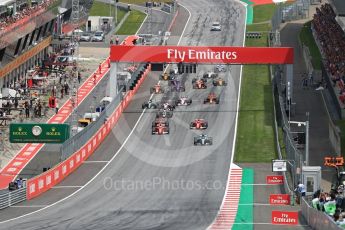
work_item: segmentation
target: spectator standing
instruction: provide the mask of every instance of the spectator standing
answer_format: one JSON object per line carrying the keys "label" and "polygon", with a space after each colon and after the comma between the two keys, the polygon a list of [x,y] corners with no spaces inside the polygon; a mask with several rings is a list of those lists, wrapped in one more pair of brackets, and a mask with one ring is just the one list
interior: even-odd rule
{"label": "spectator standing", "polygon": [[64,86],[62,84],[61,88],[60,93],[61,91],[61,100],[63,98],[64,94]]}
{"label": "spectator standing", "polygon": [[324,207],[326,214],[330,215],[328,216],[332,216],[334,215],[336,211],[336,207],[335,194],[333,193],[330,194],[330,198],[324,205]]}
{"label": "spectator standing", "polygon": [[40,101],[38,101],[37,110],[38,108],[38,116],[41,117],[42,113],[42,105]]}
{"label": "spectator standing", "polygon": [[94,73],[93,78],[94,85],[96,85],[97,81],[96,73]]}
{"label": "spectator standing", "polygon": [[57,101],[56,104],[55,111],[57,115],[59,110],[59,105]]}
{"label": "spectator standing", "polygon": [[78,70],[78,81],[80,85],[81,82],[81,74]]}
{"label": "spectator standing", "polygon": [[27,101],[26,100],[25,104],[24,108],[25,106],[25,112],[26,118],[29,118],[30,117],[30,113],[29,102]]}
{"label": "spectator standing", "polygon": [[68,95],[68,91],[69,87],[67,81],[65,81],[64,85],[65,95]]}
{"label": "spectator standing", "polygon": [[100,62],[98,69],[99,74],[101,74],[101,67],[102,63]]}
{"label": "spectator standing", "polygon": [[297,203],[300,204],[300,199],[303,197],[305,197],[306,193],[305,185],[299,181],[297,187],[295,188],[295,192],[297,192]]}
{"label": "spectator standing", "polygon": [[19,105],[18,100],[18,99],[19,98],[15,97],[14,102],[15,109],[19,108],[18,107],[18,103]]}

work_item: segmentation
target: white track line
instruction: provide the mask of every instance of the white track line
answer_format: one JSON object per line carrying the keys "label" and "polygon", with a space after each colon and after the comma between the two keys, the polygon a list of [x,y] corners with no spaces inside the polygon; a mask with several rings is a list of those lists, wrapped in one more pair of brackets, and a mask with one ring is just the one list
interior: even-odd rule
{"label": "white track line", "polygon": [[96,163],[106,163],[110,161],[85,161],[81,163],[85,164]]}
{"label": "white track line", "polygon": [[142,24],[140,26],[135,34],[136,36],[141,29],[148,17],[148,14],[146,12],[142,12],[145,14],[146,14],[146,15],[145,19],[144,19]]}
{"label": "white track line", "polygon": [[67,185],[63,186],[57,186],[51,187],[55,189],[66,188],[81,188],[82,186]]}
{"label": "white track line", "polygon": [[[52,207],[68,199],[76,194],[80,191],[84,189],[87,185],[94,181],[107,167],[115,158],[118,154],[124,147],[127,142],[131,136],[142,118],[145,113],[146,109],[144,109],[133,128],[123,143],[120,148],[105,166],[92,178],[84,185],[74,192],[66,197],[47,206],[44,206],[43,208],[30,213],[24,214],[24,215],[9,219],[4,221],[0,221],[0,224],[8,222],[22,218],[39,212],[51,207]],[[189,21],[190,17],[189,15],[189,17],[182,33],[180,39],[178,43],[178,45],[181,40],[181,37],[183,37],[184,33]],[[151,97],[151,99],[153,95],[152,93]],[[145,22],[144,20],[143,23]],[[138,30],[139,31],[140,27]]]}
{"label": "white track line", "polygon": [[14,206],[10,206],[8,207],[15,208],[43,208],[47,206],[48,205],[12,205]]}

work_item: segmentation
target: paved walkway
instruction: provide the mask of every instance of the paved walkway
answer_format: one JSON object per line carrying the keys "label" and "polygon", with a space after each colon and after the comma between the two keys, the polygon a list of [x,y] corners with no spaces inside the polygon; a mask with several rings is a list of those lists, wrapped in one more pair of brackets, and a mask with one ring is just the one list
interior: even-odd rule
{"label": "paved walkway", "polygon": [[[9,182],[11,182],[25,166],[39,151],[45,144],[38,144],[34,143],[32,144],[25,144],[1,171],[0,174],[0,189],[4,189],[8,187]],[[92,90],[105,74],[108,69],[108,64],[106,60],[102,65],[102,69],[101,74],[97,74],[96,80],[96,84],[94,82],[93,74],[88,77],[84,83],[80,86],[78,90],[77,101],[81,103]],[[59,124],[64,123],[72,112],[72,102],[68,99],[60,108],[58,113],[53,115],[46,123]]]}
{"label": "paved walkway", "polygon": [[[329,139],[328,115],[323,103],[321,92],[314,89],[317,87],[311,87],[308,89],[303,89],[302,84],[302,73],[306,73],[307,69],[303,59],[303,54],[298,42],[298,35],[303,26],[303,24],[312,19],[315,11],[319,5],[311,5],[310,18],[308,19],[285,23],[281,30],[281,45],[286,46],[293,47],[295,52],[294,55],[295,60],[294,69],[294,100],[296,104],[295,111],[295,115],[291,117],[291,120],[298,121],[306,121],[307,119],[306,113],[309,112],[310,130],[309,128],[310,139],[310,146],[309,150],[310,156],[310,166],[323,166],[323,162],[324,156],[328,156],[333,152],[331,146]],[[322,188],[326,191],[330,191],[330,185],[331,175],[334,171],[329,168],[324,168],[322,175]],[[314,79],[314,82],[318,82],[322,79]]]}
{"label": "paved walkway", "polygon": [[[0,170],[16,155],[21,148],[23,148],[24,144],[18,143],[9,143],[9,130],[8,126],[0,126],[0,130],[3,134],[4,143],[4,151],[0,151]],[[13,122],[21,122],[46,123],[55,113],[55,109],[48,108],[44,113],[44,108],[42,117],[37,117],[33,116],[33,112],[31,113],[31,117],[28,119],[25,118],[22,120],[19,115],[19,111],[12,111],[14,118]],[[79,62],[80,69],[81,75],[81,83],[75,82],[76,85],[78,88],[97,67],[100,60],[97,62],[90,60],[84,60]],[[69,96],[64,96],[63,98],[59,98],[60,94],[58,90],[58,104],[63,105],[69,98]],[[71,78],[67,80],[70,86],[74,84]],[[44,103],[46,95],[45,95],[40,97]],[[105,56],[103,60],[106,58]]]}

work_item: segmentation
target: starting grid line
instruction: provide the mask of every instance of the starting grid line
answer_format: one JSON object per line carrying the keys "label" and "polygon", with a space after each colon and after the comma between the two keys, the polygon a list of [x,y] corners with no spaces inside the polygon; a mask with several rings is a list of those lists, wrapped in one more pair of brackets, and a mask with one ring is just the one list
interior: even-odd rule
{"label": "starting grid line", "polygon": [[76,186],[70,185],[66,185],[64,186],[56,186],[52,187],[53,189],[68,188],[80,188],[83,186]]}
{"label": "starting grid line", "polygon": [[96,163],[107,163],[110,161],[84,161],[83,164],[87,164]]}
{"label": "starting grid line", "polygon": [[47,206],[48,205],[15,205],[11,206],[8,207],[12,208],[43,208]]}

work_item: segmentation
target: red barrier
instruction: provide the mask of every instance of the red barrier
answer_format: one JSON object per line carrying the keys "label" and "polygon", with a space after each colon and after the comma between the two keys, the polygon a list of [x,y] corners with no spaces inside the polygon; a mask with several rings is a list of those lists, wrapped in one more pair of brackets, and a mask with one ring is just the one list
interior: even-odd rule
{"label": "red barrier", "polygon": [[27,185],[27,199],[29,200],[40,195],[59,183],[80,166],[82,162],[86,160],[98,147],[103,141],[112,129],[116,124],[120,117],[123,111],[128,105],[135,94],[147,76],[151,69],[150,65],[145,71],[138,83],[132,91],[128,92],[123,100],[111,115],[105,123],[97,132],[83,147],[78,150],[70,157],[53,168],[34,178],[28,180]]}
{"label": "red barrier", "polygon": [[298,225],[298,212],[280,211],[272,211],[272,218],[271,223],[274,225]]}
{"label": "red barrier", "polygon": [[284,177],[281,175],[270,175],[266,176],[266,183],[269,184],[283,184],[284,182]]}
{"label": "red barrier", "polygon": [[288,194],[270,194],[269,199],[269,203],[272,205],[290,205],[290,195]]}

